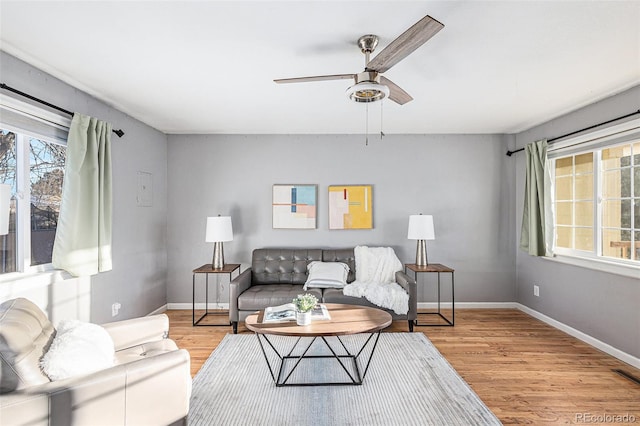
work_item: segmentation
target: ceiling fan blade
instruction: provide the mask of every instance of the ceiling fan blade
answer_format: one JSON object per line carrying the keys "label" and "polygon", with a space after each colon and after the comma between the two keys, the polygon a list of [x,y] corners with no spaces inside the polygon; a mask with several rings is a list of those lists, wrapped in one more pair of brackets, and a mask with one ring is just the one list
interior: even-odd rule
{"label": "ceiling fan blade", "polygon": [[389,99],[395,102],[400,105],[404,105],[405,103],[409,102],[413,99],[409,94],[387,78],[381,75],[380,79],[380,83],[385,85],[389,88],[390,92]]}
{"label": "ceiling fan blade", "polygon": [[442,23],[427,15],[403,33],[388,45],[374,58],[367,64],[366,69],[381,73],[385,72],[426,42],[444,27]]}
{"label": "ceiling fan blade", "polygon": [[354,74],[339,74],[335,75],[314,76],[293,78],[278,79],[274,79],[274,82],[279,84],[286,83],[295,83],[304,82],[323,81],[333,80],[350,79],[354,79]]}

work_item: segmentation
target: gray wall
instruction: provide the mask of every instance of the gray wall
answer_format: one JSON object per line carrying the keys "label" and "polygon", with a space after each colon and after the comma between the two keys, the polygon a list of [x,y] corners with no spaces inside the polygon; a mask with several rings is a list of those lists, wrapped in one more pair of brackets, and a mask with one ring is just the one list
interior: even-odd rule
{"label": "gray wall", "polygon": [[[5,53],[0,51],[0,74],[4,83],[69,110],[97,117],[111,122],[115,128],[122,128],[126,134],[122,139],[112,134],[113,188],[114,203],[113,220],[113,270],[90,278],[76,279],[67,279],[59,274],[33,279],[22,279],[10,282],[0,282],[0,301],[19,296],[27,297],[36,302],[48,312],[54,321],[63,318],[79,318],[99,323],[144,315],[165,305],[167,268],[166,263],[167,141],[166,135],[108,106],[92,97]],[[136,200],[136,180],[138,171],[153,173],[153,207],[138,207]],[[111,305],[114,301],[123,304],[120,313],[115,319],[111,315]]]}
{"label": "gray wall", "polygon": [[[516,247],[517,269],[517,301],[522,304],[636,357],[640,357],[640,283],[640,272],[636,279],[569,265],[530,256]],[[636,111],[640,105],[640,87],[636,87],[625,92],[553,120],[516,135],[516,144],[518,148],[536,140],[558,136]],[[518,239],[523,205],[525,169],[524,153],[520,152],[512,157],[516,165],[516,224]],[[540,285],[540,297],[533,297],[533,284]]]}
{"label": "gray wall", "polygon": [[[387,135],[384,140],[371,136],[367,147],[364,136],[236,135],[169,135],[168,234],[168,302],[173,303],[191,302],[191,270],[211,261],[212,244],[204,241],[206,217],[219,214],[232,216],[235,240],[225,244],[226,263],[243,263],[243,269],[250,263],[252,249],[263,247],[348,247],[357,245],[392,246],[402,262],[411,263],[415,260],[415,241],[407,240],[408,215],[422,213],[434,215],[436,240],[427,242],[430,262],[446,264],[456,270],[456,301],[487,302],[513,301],[515,272],[513,208],[513,163],[503,154],[512,140],[508,137],[489,135]],[[318,227],[314,230],[273,230],[271,222],[271,185],[287,183],[318,184]],[[373,230],[328,230],[327,187],[333,184],[373,184]]]}
{"label": "gray wall", "polygon": [[[111,321],[110,305],[115,301],[124,305],[117,320],[146,314],[167,303],[191,303],[191,269],[211,261],[212,245],[204,242],[205,217],[229,213],[234,221],[235,241],[224,244],[227,262],[249,263],[252,248],[271,246],[304,247],[345,247],[360,244],[393,246],[403,263],[413,261],[415,242],[406,240],[407,215],[421,212],[434,215],[437,239],[428,242],[429,260],[456,268],[457,301],[480,302],[516,301],[632,355],[640,357],[640,280],[533,258],[517,249],[523,196],[524,162],[522,152],[509,159],[504,152],[543,137],[555,136],[639,109],[640,91],[639,87],[513,136],[479,135],[389,135],[382,141],[372,136],[367,147],[363,136],[221,135],[173,135],[167,136],[127,116],[76,89],[0,51],[0,72],[3,82],[68,109],[106,119],[126,132],[125,138],[113,138],[114,186],[114,271],[83,279],[66,279],[60,274],[10,281],[0,279],[0,301],[19,296],[28,297],[40,304],[54,320],[73,317],[99,322]],[[271,185],[277,183],[316,183],[319,189],[319,214],[317,230],[272,230],[271,225]],[[374,230],[328,231],[327,186],[333,184],[373,184]],[[153,173],[153,206],[136,206],[136,176],[138,171]],[[533,298],[533,283],[541,286],[541,297]],[[420,301],[430,301],[432,295],[422,292]]]}

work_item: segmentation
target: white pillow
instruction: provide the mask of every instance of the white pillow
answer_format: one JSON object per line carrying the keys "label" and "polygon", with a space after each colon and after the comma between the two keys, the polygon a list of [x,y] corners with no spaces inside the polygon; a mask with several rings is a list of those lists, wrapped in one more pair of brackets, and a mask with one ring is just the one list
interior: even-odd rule
{"label": "white pillow", "polygon": [[312,261],[307,265],[308,275],[307,281],[303,287],[305,291],[309,288],[343,288],[346,284],[347,277],[349,272],[349,267],[347,264],[340,262],[328,262]]}
{"label": "white pillow", "polygon": [[114,366],[114,344],[112,338],[104,328],[98,325],[74,320],[62,320],[57,328],[56,334],[49,349],[41,359],[40,366],[45,374],[53,381],[90,373]]}

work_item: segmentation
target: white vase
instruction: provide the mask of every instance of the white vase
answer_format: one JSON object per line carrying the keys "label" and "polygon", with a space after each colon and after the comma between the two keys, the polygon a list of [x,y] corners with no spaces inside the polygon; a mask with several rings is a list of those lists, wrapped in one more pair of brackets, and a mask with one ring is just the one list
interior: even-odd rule
{"label": "white vase", "polygon": [[311,323],[311,311],[307,311],[309,312],[297,312],[296,315],[296,319],[297,325],[303,326],[308,325]]}

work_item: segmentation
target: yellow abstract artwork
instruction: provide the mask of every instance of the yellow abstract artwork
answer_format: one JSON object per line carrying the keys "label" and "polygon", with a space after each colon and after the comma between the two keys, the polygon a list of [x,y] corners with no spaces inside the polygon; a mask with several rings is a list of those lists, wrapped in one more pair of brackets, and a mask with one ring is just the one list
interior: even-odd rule
{"label": "yellow abstract artwork", "polygon": [[329,186],[329,229],[373,229],[372,214],[372,185],[358,185],[356,186]]}

